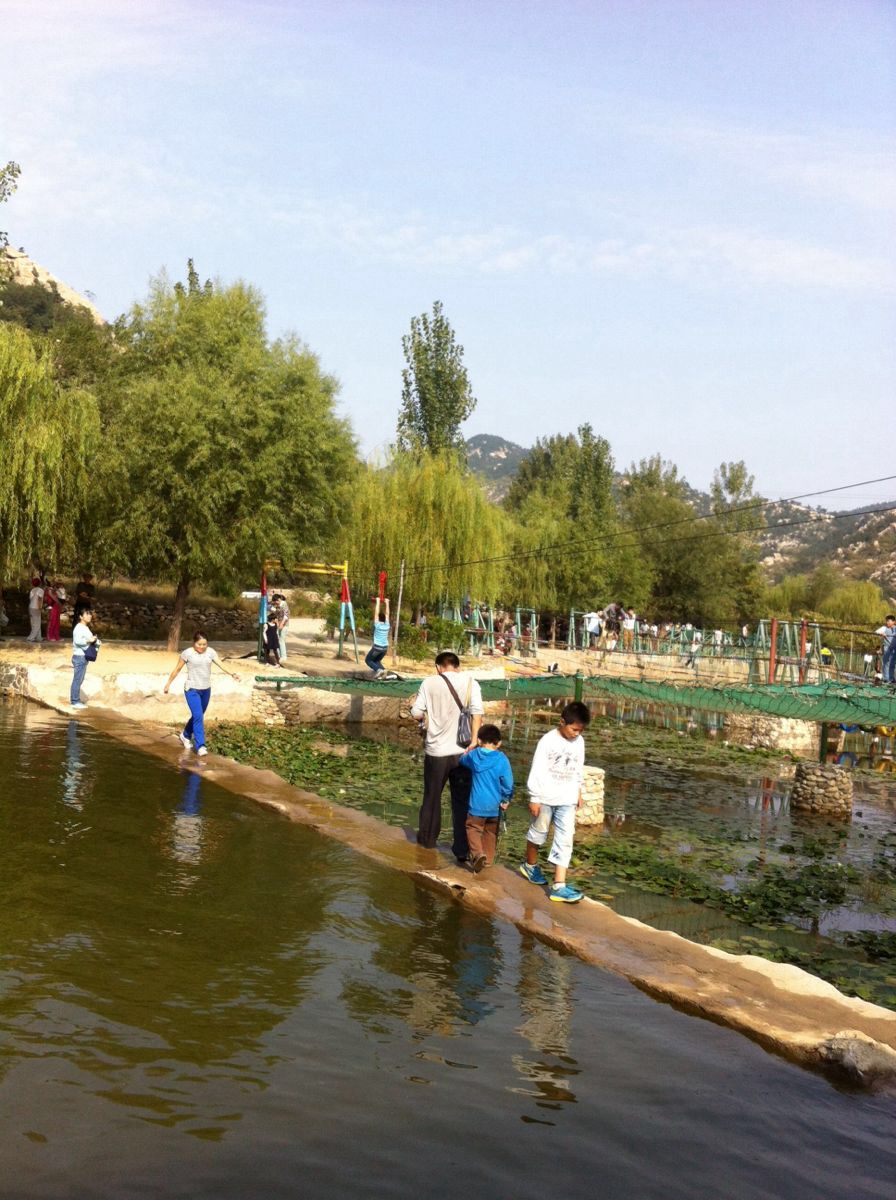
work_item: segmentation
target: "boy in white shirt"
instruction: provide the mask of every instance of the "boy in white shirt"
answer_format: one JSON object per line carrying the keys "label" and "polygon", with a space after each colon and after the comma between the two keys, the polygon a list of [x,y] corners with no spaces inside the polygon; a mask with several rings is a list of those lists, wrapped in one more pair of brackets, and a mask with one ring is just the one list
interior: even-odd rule
{"label": "boy in white shirt", "polygon": [[526,862],[520,865],[520,873],[531,883],[545,885],[547,880],[538,863],[538,855],[553,822],[553,841],[547,860],[554,865],[554,880],[549,894],[552,901],[575,903],[584,898],[582,893],[566,885],[566,875],[573,847],[576,812],[583,802],[581,787],[583,778],[585,749],[582,734],[590,721],[590,711],[584,703],[576,701],[566,705],[562,712],[559,726],[542,737],[536,748],[527,784],[530,797],[529,806],[533,819],[527,834]]}

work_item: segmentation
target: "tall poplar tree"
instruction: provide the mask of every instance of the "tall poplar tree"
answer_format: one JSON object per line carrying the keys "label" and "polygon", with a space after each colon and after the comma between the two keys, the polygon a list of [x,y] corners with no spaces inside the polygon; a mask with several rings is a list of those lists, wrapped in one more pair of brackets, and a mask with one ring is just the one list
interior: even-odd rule
{"label": "tall poplar tree", "polygon": [[401,339],[406,365],[402,373],[403,386],[397,433],[397,446],[400,451],[437,453],[462,450],[463,442],[460,426],[472,413],[476,403],[463,360],[463,348],[456,340],[453,329],[444,314],[441,302],[435,301],[431,313],[412,318],[410,333]]}

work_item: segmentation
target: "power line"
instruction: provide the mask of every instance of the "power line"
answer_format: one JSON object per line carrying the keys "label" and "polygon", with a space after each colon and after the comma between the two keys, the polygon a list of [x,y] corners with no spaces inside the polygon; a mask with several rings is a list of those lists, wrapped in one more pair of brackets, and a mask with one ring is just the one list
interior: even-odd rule
{"label": "power line", "polygon": [[[514,560],[519,561],[540,557],[586,545],[609,544],[628,537],[635,540],[622,543],[623,547],[638,545],[641,535],[703,520],[716,519],[752,509],[768,507],[774,504],[792,502],[796,497],[789,500],[759,502],[727,509],[722,514],[697,514],[667,522],[622,530],[617,534],[594,537],[544,545],[528,551],[517,551],[502,555],[449,563],[406,567],[405,575],[451,570],[464,567],[486,565]],[[772,525],[762,524],[735,530],[720,529],[688,537],[671,537],[668,542],[697,541],[707,538],[735,537],[745,533],[771,532],[819,522],[817,517],[805,517]],[[881,513],[896,511],[896,504],[876,508],[829,515],[830,522]],[[827,493],[842,490],[859,485],[844,485],[843,487],[827,489]],[[818,495],[826,493],[817,492],[805,495]]]}

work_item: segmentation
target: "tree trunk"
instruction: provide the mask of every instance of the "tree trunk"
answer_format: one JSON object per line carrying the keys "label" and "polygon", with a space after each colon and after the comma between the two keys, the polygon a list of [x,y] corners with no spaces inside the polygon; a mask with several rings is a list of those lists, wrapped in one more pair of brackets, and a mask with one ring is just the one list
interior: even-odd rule
{"label": "tree trunk", "polygon": [[169,651],[178,652],[181,636],[181,631],[190,584],[189,578],[184,575],[178,583],[175,596],[173,615],[168,637],[167,647]]}
{"label": "tree trunk", "polygon": [[556,616],[551,618],[550,629],[550,645],[551,649],[556,649],[557,620]]}

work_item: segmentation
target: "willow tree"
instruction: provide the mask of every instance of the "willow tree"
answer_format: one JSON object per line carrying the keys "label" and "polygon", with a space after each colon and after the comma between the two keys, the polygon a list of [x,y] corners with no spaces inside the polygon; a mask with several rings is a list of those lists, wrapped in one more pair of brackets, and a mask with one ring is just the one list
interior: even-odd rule
{"label": "willow tree", "polygon": [[0,582],[13,570],[18,570],[35,560],[55,563],[90,551],[79,540],[79,517],[91,501],[91,465],[100,430],[95,396],[85,389],[63,387],[55,377],[50,346],[15,325],[0,323],[0,559]]}
{"label": "willow tree", "polygon": [[197,583],[226,593],[255,578],[266,555],[279,556],[285,563],[326,552],[335,537],[343,502],[357,465],[351,430],[334,413],[337,382],[322,372],[316,356],[293,337],[269,345],[265,330],[263,302],[257,292],[244,284],[200,286],[191,262],[187,288],[157,278],[145,304],[136,305],[118,332],[125,349],[108,405],[109,445],[115,449],[110,491],[114,506],[108,532],[107,552],[122,570],[171,582],[177,590],[168,647],[177,647],[189,590]]}
{"label": "willow tree", "polygon": [[354,578],[361,582],[361,594],[371,594],[378,572],[385,569],[394,578],[402,561],[406,563],[404,597],[411,606],[431,606],[444,595],[457,599],[468,593],[476,599],[493,602],[502,596],[509,546],[506,515],[490,502],[480,481],[462,467],[454,455],[397,455],[383,469],[365,468],[355,485],[346,547]]}

